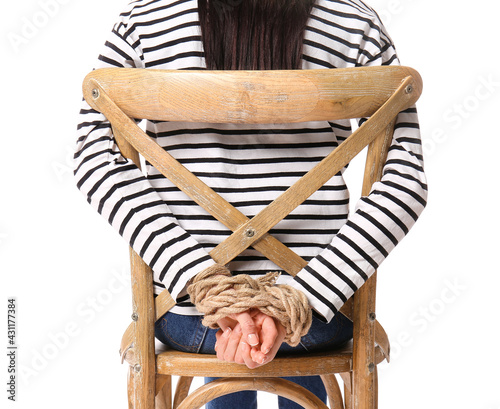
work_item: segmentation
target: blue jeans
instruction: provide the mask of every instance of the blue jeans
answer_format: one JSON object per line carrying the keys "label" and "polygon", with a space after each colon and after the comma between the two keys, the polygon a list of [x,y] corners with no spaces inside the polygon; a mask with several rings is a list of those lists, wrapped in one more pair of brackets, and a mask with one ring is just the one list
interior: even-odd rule
{"label": "blue jeans", "polygon": [[[202,325],[202,316],[184,316],[168,312],[155,324],[155,335],[157,339],[171,348],[177,350],[194,353],[215,354],[216,331]],[[309,333],[302,338],[299,346],[291,347],[284,342],[277,354],[303,353],[307,352],[334,349],[342,346],[352,338],[352,323],[341,314],[337,314],[328,324],[314,317]],[[257,409],[257,395],[255,391],[244,391],[223,396],[212,401],[206,405],[207,409]],[[313,393],[326,403],[326,392],[320,377],[314,376],[312,377],[296,377],[284,378],[292,381],[304,387]],[[279,409],[298,409],[302,407],[285,398],[279,397],[278,402]],[[207,382],[217,378],[206,378]]]}

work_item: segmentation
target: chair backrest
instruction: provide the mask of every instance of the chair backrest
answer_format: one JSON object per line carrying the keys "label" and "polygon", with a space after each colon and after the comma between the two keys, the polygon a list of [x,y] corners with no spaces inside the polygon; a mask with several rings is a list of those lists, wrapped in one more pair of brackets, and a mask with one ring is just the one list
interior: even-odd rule
{"label": "chair backrest", "polygon": [[[367,195],[371,186],[380,177],[392,136],[395,118],[399,112],[413,105],[420,95],[422,88],[421,78],[415,70],[407,67],[366,67],[348,69],[277,71],[177,71],[113,68],[93,71],[85,79],[83,88],[85,98],[91,106],[105,115],[112,124],[114,134],[122,153],[140,166],[138,152],[176,185],[234,233],[210,253],[217,263],[225,264],[251,245],[293,276],[308,263],[269,234],[269,230],[325,183],[365,147],[369,145],[362,194]],[[335,120],[362,117],[371,117],[337,148],[272,203],[250,220],[233,207],[181,165],[143,132],[131,118],[170,121],[183,121],[221,123],[282,123]],[[140,265],[137,277],[133,278],[133,305],[140,318],[134,323],[125,346],[133,340],[137,362],[151,366],[152,322],[163,314],[174,302],[166,295],[156,298],[156,315],[153,307],[152,278],[150,272],[137,255],[133,253],[133,265]],[[354,366],[373,362],[376,333],[383,331],[375,318],[375,273],[341,311],[354,321]],[[374,371],[370,365],[359,370]]]}
{"label": "chair backrest", "polygon": [[[123,69],[104,69],[91,72],[84,82],[84,95],[91,106],[104,113],[110,121],[122,152],[140,164],[133,149],[127,154],[127,141],[162,173],[229,228],[238,231],[213,253],[228,254],[228,247],[234,256],[262,238],[272,226],[278,222],[342,168],[359,152],[389,126],[398,112],[414,103],[421,93],[421,82],[417,71],[404,67],[372,67],[368,68],[325,70],[271,71],[178,71]],[[365,124],[326,159],[296,185],[250,222],[233,208],[228,214],[227,204],[209,188],[205,186],[140,130],[130,118],[152,119],[156,120],[234,123],[280,123],[343,119],[371,117]],[[292,274],[303,268],[303,263],[286,251],[279,261],[275,258],[280,256],[263,253]],[[270,222],[269,213],[273,213],[275,222]],[[365,190],[372,184],[367,179]],[[219,260],[223,265],[230,260]],[[288,266],[290,259],[293,265]]]}
{"label": "chair backrest", "polygon": [[272,71],[207,71],[136,69],[113,68],[96,70],[88,74],[84,82],[84,96],[92,104],[95,99],[91,91],[101,88],[127,116],[134,118],[174,121],[229,123],[284,123],[369,117],[390,97],[407,77],[412,77],[413,92],[410,98],[413,103],[421,93],[421,79],[416,71],[408,67],[392,66],[388,67],[360,67],[356,69]]}

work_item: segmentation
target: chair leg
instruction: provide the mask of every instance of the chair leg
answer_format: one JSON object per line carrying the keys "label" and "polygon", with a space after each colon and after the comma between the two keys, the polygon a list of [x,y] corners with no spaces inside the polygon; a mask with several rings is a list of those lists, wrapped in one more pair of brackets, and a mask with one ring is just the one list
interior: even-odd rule
{"label": "chair leg", "polygon": [[331,409],[344,409],[344,405],[340,388],[336,378],[334,374],[328,375],[321,375],[321,378],[325,387],[329,401],[329,405]]}
{"label": "chair leg", "polygon": [[134,383],[134,371],[132,366],[130,366],[129,369],[127,379],[127,387],[128,401],[128,405],[129,409],[134,409],[134,392],[135,388]]}
{"label": "chair leg", "polygon": [[344,385],[344,401],[345,409],[353,409],[352,398],[352,386],[351,373],[341,373],[340,375],[343,381]]}
{"label": "chair leg", "polygon": [[156,388],[157,394],[155,398],[155,409],[172,409],[172,392],[171,375],[158,375],[156,382]]}
{"label": "chair leg", "polygon": [[179,378],[176,389],[174,398],[173,409],[177,409],[178,407],[187,396],[193,379],[193,377],[189,377],[183,376]]}
{"label": "chair leg", "polygon": [[353,374],[353,382],[352,386],[353,392],[353,409],[377,409],[377,384],[376,367],[369,372],[361,373],[356,370]]}

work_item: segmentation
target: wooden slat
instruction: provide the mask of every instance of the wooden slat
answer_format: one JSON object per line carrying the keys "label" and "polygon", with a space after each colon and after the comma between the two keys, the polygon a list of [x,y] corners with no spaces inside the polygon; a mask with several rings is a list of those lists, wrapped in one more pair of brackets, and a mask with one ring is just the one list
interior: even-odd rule
{"label": "wooden slat", "polygon": [[353,338],[353,394],[354,398],[353,403],[353,409],[376,409],[375,394],[375,380],[374,373],[377,363],[375,357],[375,337],[374,322],[370,319],[370,315],[374,310],[375,300],[376,274],[373,274],[361,288],[356,291],[354,301]]}
{"label": "wooden slat", "polygon": [[321,375],[321,378],[326,389],[329,403],[330,409],[344,409],[344,406],[341,391],[337,380],[335,374],[331,374],[329,375]]}
{"label": "wooden slat", "polygon": [[156,390],[155,405],[154,409],[172,409],[172,377],[169,375],[157,375],[156,378]]}
{"label": "wooden slat", "polygon": [[[351,371],[352,365],[353,342],[342,348],[334,351],[318,352],[313,352],[306,355],[285,355],[279,356],[267,364],[254,369],[249,369],[244,365],[219,361],[215,355],[199,354],[193,354],[172,350],[163,351],[158,353],[156,367],[158,374],[173,375],[191,377],[204,376],[213,377],[222,376],[223,371],[225,377],[238,376],[268,377],[277,376],[296,376],[300,373],[305,376],[320,375],[326,375],[334,373],[347,373]],[[384,355],[380,348],[375,347],[375,363],[378,364],[384,360]]]}
{"label": "wooden slat", "polygon": [[[355,292],[353,299],[353,322],[354,326],[353,333],[353,390],[353,409],[376,409],[378,405],[376,391],[376,365],[375,348],[377,325],[375,318],[376,290],[376,271],[359,290]],[[362,191],[363,196],[369,195],[373,184],[381,178],[384,164],[386,160],[388,148],[392,139],[394,124],[393,118],[386,127],[377,133],[377,137],[371,142],[367,153]]]}
{"label": "wooden slat", "polygon": [[227,377],[251,376],[258,377],[289,376],[295,376],[299,373],[303,376],[307,376],[346,372],[351,371],[352,359],[352,349],[347,349],[342,351],[333,353],[312,353],[305,356],[296,355],[276,358],[266,365],[253,369],[249,369],[244,365],[222,362],[214,355],[198,354],[190,354],[173,350],[168,350],[157,355],[157,373],[164,374],[174,374],[178,376],[189,376],[216,377],[222,374]]}
{"label": "wooden slat", "polygon": [[128,369],[127,380],[127,389],[128,405],[128,409],[134,409],[135,392],[134,377],[134,368],[130,365]]}
{"label": "wooden slat", "polygon": [[[361,67],[354,69],[336,69],[277,71],[200,71],[178,70],[101,69],[93,71],[87,78],[96,81],[128,116],[135,118],[171,121],[184,121],[218,123],[283,123],[367,117],[372,115],[376,110],[393,92],[405,77],[411,76],[417,80],[415,94],[420,94],[421,82],[419,74],[413,69],[406,67],[386,67]],[[93,89],[83,89],[87,101]]]}
{"label": "wooden slat", "polygon": [[151,270],[135,252],[131,251],[132,286],[133,302],[133,307],[134,311],[138,316],[136,321],[134,321],[134,336],[135,354],[137,362],[134,368],[134,409],[149,409],[154,408],[156,376],[155,367],[154,330],[154,316],[153,286]]}
{"label": "wooden slat", "polygon": [[302,407],[306,409],[329,409],[318,397],[308,390],[297,384],[288,380],[277,378],[255,378],[249,377],[236,379],[223,378],[215,380],[204,385],[198,389],[185,399],[178,409],[198,409],[208,402],[220,396],[245,390],[249,390],[262,391],[279,395],[298,403]]}
{"label": "wooden slat", "polygon": [[188,396],[191,385],[194,377],[180,376],[177,384],[174,399],[173,405],[173,409],[177,409],[184,399]]}

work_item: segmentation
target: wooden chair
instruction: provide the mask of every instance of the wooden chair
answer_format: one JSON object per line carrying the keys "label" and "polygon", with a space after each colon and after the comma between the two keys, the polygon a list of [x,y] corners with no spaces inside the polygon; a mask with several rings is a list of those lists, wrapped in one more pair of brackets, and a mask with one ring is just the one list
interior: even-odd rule
{"label": "wooden chair", "polygon": [[[140,166],[139,153],[162,173],[234,233],[210,253],[219,264],[225,264],[250,245],[292,275],[308,264],[267,232],[340,170],[368,144],[362,195],[368,194],[372,183],[380,178],[397,114],[415,103],[422,90],[421,78],[415,70],[405,67],[370,67],[349,69],[280,71],[177,71],[126,69],[102,69],[91,72],[84,81],[84,96],[91,106],[109,118],[121,152]],[[180,376],[173,403],[174,409],[198,408],[215,397],[241,390],[262,390],[281,395],[293,400],[306,408],[327,408],[312,393],[279,377],[303,375],[320,375],[325,383],[331,408],[373,409],[377,407],[377,364],[389,357],[389,343],[383,329],[375,318],[376,274],[371,277],[341,311],[354,322],[354,337],[351,345],[341,350],[290,357],[278,357],[267,365],[251,370],[242,365],[220,362],[215,356],[191,354],[171,350],[155,353],[154,322],[173,306],[174,301],[166,291],[154,300],[151,270],[132,249],[131,254],[133,305],[133,321],[124,335],[121,347],[122,358],[130,364],[128,384],[130,409],[172,409],[171,376]],[[336,149],[271,204],[250,220],[233,207],[181,165],[143,132],[132,118],[172,121],[235,123],[284,123],[355,118],[371,117]],[[215,376],[223,378],[203,386],[187,397],[193,376]],[[344,384],[344,400],[335,374],[339,374]]]}

